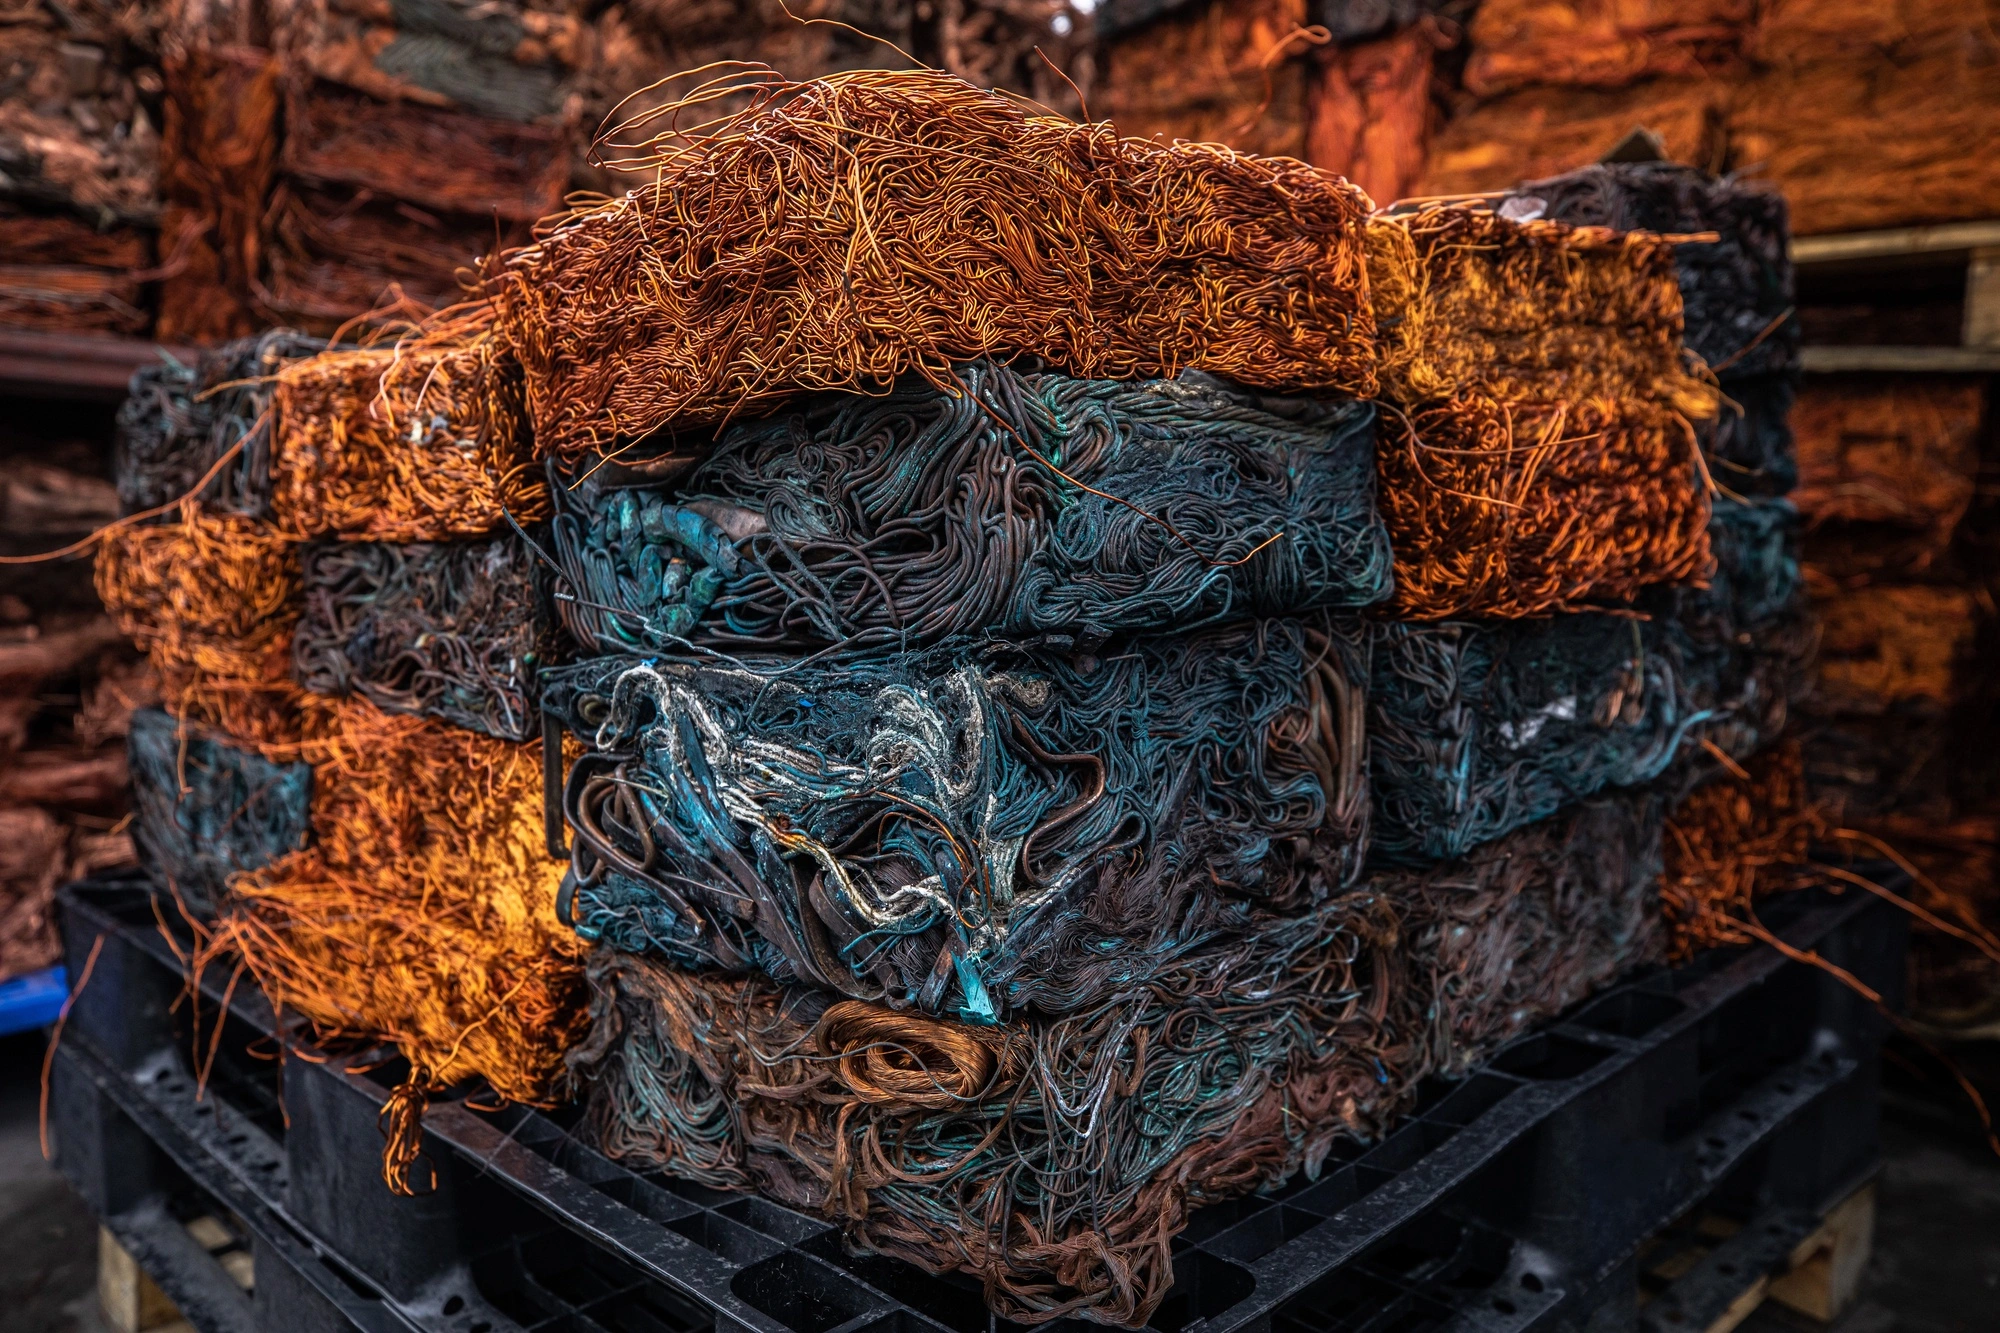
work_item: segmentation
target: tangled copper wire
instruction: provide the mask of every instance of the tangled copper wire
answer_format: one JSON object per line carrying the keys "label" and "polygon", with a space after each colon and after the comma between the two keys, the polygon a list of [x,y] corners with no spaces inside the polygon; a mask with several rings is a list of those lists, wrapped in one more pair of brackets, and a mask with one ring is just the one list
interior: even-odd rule
{"label": "tangled copper wire", "polygon": [[1461,1074],[1502,1042],[1661,951],[1652,908],[1663,804],[1652,793],[1596,799],[1488,844],[1461,861],[1383,876],[1304,915],[1269,915],[1212,933],[1167,964],[1135,970],[1126,987],[1074,1013],[976,1027],[834,996],[760,975],[692,971],[600,947],[589,962],[595,1028],[571,1062],[592,1087],[588,1123],[611,1156],[719,1188],[752,1189],[844,1222],[849,1243],[939,1272],[959,1270],[983,1279],[989,1304],[1001,1317],[1035,1324],[1068,1315],[1135,1327],[1150,1317],[1172,1282],[1173,1241],[1193,1208],[1318,1171],[1340,1138],[1380,1134],[1427,1073]]}
{"label": "tangled copper wire", "polygon": [[296,545],[253,520],[188,505],[174,524],[120,526],[107,533],[100,547],[95,570],[96,592],[122,628],[163,671],[179,666],[218,676],[259,682],[281,677],[301,587]]}
{"label": "tangled copper wire", "polygon": [[[655,430],[761,412],[797,390],[883,391],[902,373],[917,370],[950,392],[951,361],[1029,353],[1083,378],[1129,379],[1203,368],[1254,386],[1373,393],[1374,353],[1361,242],[1365,196],[1338,178],[1289,159],[1258,159],[1213,146],[1120,139],[1109,124],[1077,124],[932,70],[856,71],[795,84],[760,66],[733,66],[623,127],[621,168],[644,175],[639,189],[556,220],[537,244],[506,255],[491,286],[506,337],[524,367],[537,446],[564,459],[642,438]],[[715,114],[730,99],[748,99],[738,112]]]}
{"label": "tangled copper wire", "polygon": [[338,704],[334,731],[315,750],[311,812],[313,845],[232,880],[208,947],[209,956],[235,955],[277,1004],[308,1019],[323,1039],[395,1043],[413,1067],[383,1167],[391,1186],[407,1190],[418,1146],[416,1117],[428,1092],[480,1075],[507,1100],[548,1105],[563,1083],[562,1054],[582,1037],[585,1014],[579,940],[557,924],[552,906],[562,867],[548,858],[542,837],[540,751],[424,719],[383,714],[362,701]]}
{"label": "tangled copper wire", "polygon": [[1658,237],[1549,223],[1514,223],[1475,208],[1435,206],[1410,215],[1375,217],[1367,229],[1370,290],[1379,323],[1384,413],[1378,453],[1381,507],[1397,555],[1394,616],[1421,620],[1471,614],[1519,617],[1627,598],[1648,584],[1698,578],[1708,569],[1707,502],[1692,423],[1715,415],[1717,392],[1683,369],[1681,303],[1671,247]]}
{"label": "tangled copper wire", "polygon": [[475,306],[442,317],[421,336],[384,347],[325,353],[281,368],[273,401],[277,424],[272,464],[272,513],[278,530],[297,538],[326,534],[407,543],[504,531],[507,512],[522,524],[548,516],[547,492],[520,415],[518,377],[491,334],[491,310]]}
{"label": "tangled copper wire", "polygon": [[122,630],[145,651],[160,680],[162,701],[175,716],[218,728],[263,750],[276,761],[296,757],[295,747],[325,730],[327,706],[306,696],[290,678],[291,639],[301,603],[297,544],[272,531],[269,525],[237,515],[214,513],[189,503],[173,524],[117,526],[106,533],[97,555],[94,578],[99,596]]}
{"label": "tangled copper wire", "polygon": [[1808,798],[1801,753],[1796,743],[1787,741],[1696,788],[1674,810],[1667,823],[1660,897],[1672,960],[1683,961],[1704,949],[1765,939],[1767,934],[1755,925],[1755,902],[1768,894],[1809,882],[1812,845],[1831,832],[1823,811]]}

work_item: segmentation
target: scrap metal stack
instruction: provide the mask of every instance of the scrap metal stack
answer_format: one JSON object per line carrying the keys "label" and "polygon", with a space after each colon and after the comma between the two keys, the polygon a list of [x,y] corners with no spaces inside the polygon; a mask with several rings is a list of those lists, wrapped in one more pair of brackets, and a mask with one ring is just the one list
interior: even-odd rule
{"label": "scrap metal stack", "polygon": [[[1719,299],[1684,326],[1687,256],[1659,237],[1462,207],[1373,215],[1359,190],[1294,161],[1116,137],[931,72],[860,72],[802,83],[736,70],[697,90],[630,150],[640,187],[565,215],[491,268],[484,301],[375,347],[323,349],[277,334],[143,377],[125,424],[126,505],[171,512],[112,534],[98,584],[166,681],[165,711],[134,724],[143,841],[207,941],[326,1037],[398,1042],[413,1069],[390,1105],[389,1181],[412,1188],[425,1097],[476,1076],[515,1101],[584,1100],[588,1130],[614,1158],[825,1213],[861,1248],[976,1277],[1003,1317],[1144,1323],[1172,1284],[1173,1239],[1195,1207],[1318,1170],[1342,1138],[1380,1135],[1417,1093],[1679,940],[1709,940],[1753,889],[1724,872],[1737,834],[1802,856],[1786,754],[1748,761],[1780,732],[1810,644],[1784,502],[1718,498],[1707,477],[1732,453],[1699,359],[1742,314]],[[561,781],[567,863],[551,859],[542,807],[544,760]],[[1740,785],[1675,816],[1680,796],[1719,771]]]}
{"label": "scrap metal stack", "polygon": [[45,2],[12,5],[0,14],[0,325],[59,332],[145,333],[151,324],[147,271],[157,266],[159,101],[161,91],[156,14],[144,4]]}
{"label": "scrap metal stack", "polygon": [[[145,667],[96,604],[74,565],[10,570],[0,601],[0,983],[49,966],[60,958],[53,899],[59,886],[71,879],[131,862],[134,852],[127,828],[125,732],[134,707],[151,700],[152,685]],[[78,441],[51,439],[17,424],[15,437],[0,443],[0,557],[18,558],[81,538],[116,514],[116,496],[95,470],[94,450]]]}

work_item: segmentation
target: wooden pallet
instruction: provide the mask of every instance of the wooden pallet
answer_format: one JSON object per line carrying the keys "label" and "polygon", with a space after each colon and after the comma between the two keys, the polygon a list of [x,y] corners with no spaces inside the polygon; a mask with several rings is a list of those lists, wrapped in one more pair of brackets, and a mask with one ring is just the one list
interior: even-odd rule
{"label": "wooden pallet", "polygon": [[1830,1323],[1853,1305],[1872,1247],[1876,1197],[1871,1181],[1817,1219],[1788,1209],[1772,1209],[1746,1222],[1707,1212],[1668,1230],[1642,1257],[1642,1328],[1648,1333],[1729,1333],[1769,1299],[1816,1320]]}
{"label": "wooden pallet", "polygon": [[2000,221],[1981,221],[1793,239],[1790,253],[1800,277],[1888,268],[1962,269],[1964,289],[1960,343],[1955,346],[1806,346],[1802,352],[1802,366],[1809,373],[1899,372],[2000,373]]}
{"label": "wooden pallet", "polygon": [[[98,1301],[109,1325],[119,1333],[198,1333],[160,1288],[108,1229],[99,1227]],[[184,1223],[189,1235],[218,1261],[245,1292],[254,1289],[253,1257],[238,1234],[216,1217],[203,1215]]]}

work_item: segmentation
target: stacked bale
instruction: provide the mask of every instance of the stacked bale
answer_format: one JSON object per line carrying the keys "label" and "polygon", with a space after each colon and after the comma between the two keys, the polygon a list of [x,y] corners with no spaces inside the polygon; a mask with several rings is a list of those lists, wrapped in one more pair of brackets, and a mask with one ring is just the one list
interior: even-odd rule
{"label": "stacked bale", "polygon": [[0,22],[0,172],[0,325],[59,332],[149,333],[152,320],[148,273],[159,261],[158,131],[161,87],[156,16],[147,5],[114,3],[59,4],[50,1],[9,7]]}
{"label": "stacked bale", "polygon": [[1715,415],[1714,393],[1681,366],[1682,318],[1672,247],[1654,236],[1542,222],[1518,222],[1482,209],[1439,205],[1376,218],[1369,226],[1369,285],[1382,335],[1382,395],[1395,408],[1381,448],[1385,516],[1397,554],[1396,611],[1417,620],[1469,614],[1516,617],[1628,599],[1646,585],[1700,577],[1708,567],[1707,491],[1696,483],[1695,425]]}
{"label": "stacked bale", "polygon": [[[1584,165],[1609,151],[1637,127],[1650,131],[1666,157],[1712,170],[1753,169],[1784,190],[1802,232],[1838,232],[1991,217],[2000,209],[2000,177],[1982,157],[1968,163],[1956,146],[1989,138],[2000,107],[1991,10],[1934,0],[1898,5],[1707,0],[1699,4],[1553,4],[1538,0],[1487,0],[1472,19],[1457,112],[1432,142],[1421,191],[1440,193],[1492,190]],[[1864,139],[1882,146],[1859,171],[1847,160],[1849,146]]]}
{"label": "stacked bale", "polygon": [[[1665,243],[1460,209],[1366,223],[1326,177],[1283,162],[1132,143],[1029,117],[928,76],[863,76],[800,87],[751,85],[751,109],[651,147],[647,188],[565,219],[500,278],[501,327],[522,361],[537,447],[555,455],[554,602],[581,661],[549,673],[543,705],[592,747],[571,767],[563,804],[574,849],[558,910],[593,944],[594,1036],[575,1056],[607,1151],[716,1186],[758,1189],[845,1222],[854,1244],[978,1278],[1004,1316],[1141,1322],[1170,1282],[1171,1238],[1192,1206],[1317,1168],[1338,1136],[1380,1132],[1426,1073],[1460,1071],[1508,1035],[1664,947],[1652,896],[1675,764],[1704,746],[1747,754],[1781,724],[1800,643],[1748,653],[1741,637],[1791,607],[1786,513],[1720,519],[1731,578],[1682,593],[1646,590],[1707,574],[1712,540],[1694,430],[1715,396],[1681,368],[1680,288]],[[1374,680],[1423,671],[1434,634],[1516,644],[1551,622],[1411,621],[1624,606],[1644,594],[1650,616],[1567,615],[1552,654],[1622,701],[1587,700],[1577,739],[1535,738],[1521,691],[1402,701],[1405,734],[1469,753],[1507,729],[1551,771],[1592,746],[1612,763],[1427,845],[1362,764]],[[810,214],[747,209],[779,158],[795,198],[858,154],[859,187]],[[1398,779],[1413,803],[1445,801],[1453,766],[1415,763]],[[1472,484],[1401,463],[1420,412],[1443,460]],[[1206,296],[1135,285],[1109,253],[1194,279]],[[830,244],[851,211],[879,241],[859,269]],[[1405,825],[1401,869],[1365,870],[1383,823]],[[1371,448],[1360,397],[1380,386],[1391,420]],[[1541,422],[1574,396],[1597,414],[1572,431]],[[1243,301],[1249,285],[1286,294],[1285,323]],[[945,175],[921,206],[882,181]],[[886,1135],[920,1156],[920,1171],[878,1160]],[[871,130],[840,155],[823,124]],[[1512,961],[1541,952],[1549,966],[1508,983]],[[1350,613],[1374,604],[1402,621],[1372,628]],[[1473,553],[1474,574],[1443,568],[1446,546]],[[1100,256],[1086,287],[1067,247]],[[1536,521],[1471,523],[1498,506]],[[1272,256],[1253,278],[1236,255]],[[979,213],[934,215],[938,197]]]}
{"label": "stacked bale", "polygon": [[126,829],[126,762],[123,741],[133,709],[149,702],[153,686],[147,671],[91,596],[88,580],[70,577],[76,566],[14,565],[12,561],[75,541],[116,515],[117,500],[95,449],[68,436],[67,421],[51,437],[32,427],[33,413],[21,410],[0,429],[0,560],[6,560],[0,604],[0,981],[51,965],[61,957],[54,913],[55,890],[70,878],[126,863],[134,856]]}
{"label": "stacked bale", "polygon": [[[550,911],[560,873],[542,843],[540,757],[531,746],[533,679],[549,631],[509,516],[533,525],[548,511],[540,470],[526,466],[516,380],[494,367],[485,316],[476,310],[430,329],[423,347],[335,347],[282,329],[138,376],[119,423],[120,485],[130,517],[106,536],[98,560],[98,589],[164,680],[164,712],[143,715],[131,738],[138,834],[164,887],[204,932],[204,953],[235,956],[278,1003],[310,1020],[328,1040],[396,1041],[414,1068],[400,1105],[417,1108],[429,1089],[479,1075],[509,1098],[547,1104],[584,1013],[578,947]],[[407,1114],[390,1164],[400,1184],[417,1148]]]}
{"label": "stacked bale", "polygon": [[[1454,207],[1372,218],[1358,189],[1295,161],[1118,138],[932,72],[858,72],[800,84],[740,70],[700,86],[627,148],[642,183],[617,201],[587,200],[491,267],[485,302],[381,344],[290,358],[269,338],[156,387],[127,422],[132,522],[109,538],[99,581],[171,683],[136,744],[146,844],[222,952],[330,1039],[398,1043],[413,1069],[389,1109],[388,1180],[411,1189],[425,1096],[472,1077],[521,1102],[577,1095],[605,1152],[716,1187],[757,1190],[840,1221],[857,1247],[977,1277],[1000,1316],[1143,1324],[1172,1284],[1173,1239],[1194,1207],[1320,1169],[1340,1137],[1379,1135],[1430,1075],[1459,1076],[1508,1038],[1704,928],[1662,918],[1663,829],[1694,779],[1739,765],[1781,731],[1810,641],[1783,500],[1711,496],[1698,447],[1718,395],[1683,365],[1683,343],[1726,339],[1727,301],[1686,330],[1675,251],[1661,238]],[[543,776],[559,777],[566,867],[540,817]],[[200,781],[165,789],[165,738],[198,757]]]}
{"label": "stacked bale", "polygon": [[386,6],[318,0],[262,5],[209,2],[171,5],[166,22],[168,124],[162,155],[169,232],[183,255],[163,291],[163,333],[193,342],[218,341],[278,323],[326,334],[379,307],[423,313],[463,299],[462,274],[499,241],[523,239],[531,222],[559,206],[583,137],[583,87],[596,56],[590,25],[562,4]]}
{"label": "stacked bale", "polygon": [[[1812,598],[1826,629],[1806,748],[1807,778],[1843,825],[1879,838],[1908,855],[1928,881],[1920,895],[1932,908],[1995,923],[1994,866],[2000,851],[2000,795],[1991,760],[1995,694],[1979,663],[1994,634],[1991,545],[1982,503],[1982,443],[1989,431],[1985,385],[1966,378],[1875,375],[1807,382],[1795,414],[1802,477],[1797,499],[1808,526],[1804,545]],[[1913,932],[1912,1011],[1944,1027],[1975,1027],[1989,1020],[2000,995],[2000,977],[1990,959],[1921,921]]]}

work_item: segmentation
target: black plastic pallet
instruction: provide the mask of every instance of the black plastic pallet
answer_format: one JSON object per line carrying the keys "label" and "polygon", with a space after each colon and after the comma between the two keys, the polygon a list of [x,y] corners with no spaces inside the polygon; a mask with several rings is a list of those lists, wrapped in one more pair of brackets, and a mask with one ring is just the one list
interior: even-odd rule
{"label": "black plastic pallet", "polygon": [[[999,1333],[975,1284],[846,1250],[828,1222],[759,1199],[623,1169],[572,1136],[564,1116],[443,1101],[425,1115],[425,1148],[439,1187],[420,1199],[392,1197],[380,1181],[378,1111],[402,1072],[392,1060],[365,1072],[278,1038],[271,1009],[251,985],[211,969],[197,1006],[183,994],[182,942],[163,929],[143,879],[77,884],[64,892],[65,945],[72,977],[97,953],[90,980],[73,1003],[54,1068],[58,1163],[202,1330],[424,1329],[464,1333],[741,1330],[780,1333]],[[1723,951],[1613,989],[1502,1052],[1466,1081],[1434,1088],[1402,1128],[1331,1163],[1320,1179],[1199,1210],[1177,1244],[1176,1285],[1150,1325],[1158,1333],[1401,1333],[1633,1328],[1639,1246],[1693,1206],[1817,1214],[1870,1172],[1876,1159],[1878,1011],[1827,972],[1764,949]],[[1765,924],[1892,998],[1900,992],[1902,916],[1867,895],[1799,894],[1768,907]],[[254,1294],[223,1284],[171,1238],[169,1223],[192,1208],[227,1209],[258,1264]]]}

